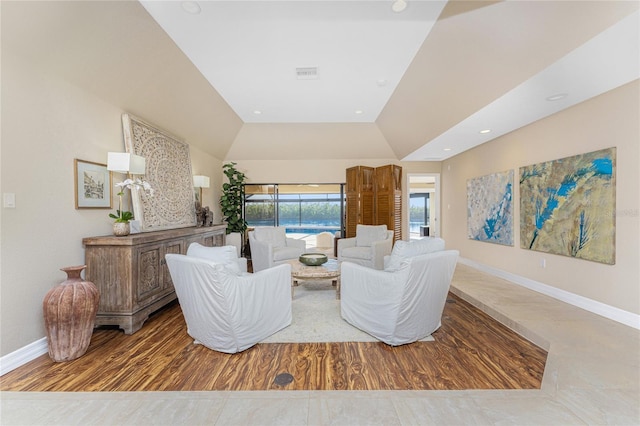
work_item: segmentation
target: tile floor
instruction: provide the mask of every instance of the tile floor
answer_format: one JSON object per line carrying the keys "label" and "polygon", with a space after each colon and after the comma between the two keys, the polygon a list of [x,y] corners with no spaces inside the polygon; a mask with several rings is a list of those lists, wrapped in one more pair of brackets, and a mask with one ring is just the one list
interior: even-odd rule
{"label": "tile floor", "polygon": [[93,393],[30,393],[6,392],[1,394],[0,424],[63,425],[79,424],[140,425],[152,424],[225,425],[376,425],[459,425],[463,424],[556,425],[586,424],[591,425],[640,425],[640,331],[609,320],[477,271],[469,266],[458,265],[452,286],[452,291],[489,313],[546,349],[549,353],[541,390],[499,391],[304,391]]}

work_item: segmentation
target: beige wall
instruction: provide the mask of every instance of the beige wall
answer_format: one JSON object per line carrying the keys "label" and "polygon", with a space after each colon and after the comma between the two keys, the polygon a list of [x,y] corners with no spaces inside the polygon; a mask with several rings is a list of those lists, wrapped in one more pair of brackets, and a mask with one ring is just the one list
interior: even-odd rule
{"label": "beige wall", "polygon": [[[16,209],[2,209],[1,223],[0,320],[1,333],[0,357],[12,352],[45,336],[41,304],[46,292],[66,278],[60,267],[84,264],[84,252],[81,241],[83,237],[110,234],[112,221],[107,217],[111,210],[76,210],[74,198],[74,158],[106,164],[107,151],[124,151],[121,119],[122,109],[98,99],[91,94],[61,80],[44,76],[34,67],[13,57],[9,52],[2,51],[2,74],[1,193],[16,193]],[[212,177],[212,187],[203,193],[205,205],[216,206],[221,185],[220,160],[192,148],[191,153],[194,172]],[[115,183],[123,175],[114,175]],[[220,219],[219,207],[215,218]]]}
{"label": "beige wall", "polygon": [[245,172],[250,183],[345,183],[345,169],[357,165],[377,166],[386,164],[399,163],[394,159],[367,160],[361,159],[353,160],[238,160],[234,160],[238,165],[238,169]]}
{"label": "beige wall", "polygon": [[192,171],[194,175],[204,175],[210,177],[210,188],[202,188],[202,206],[208,206],[214,213],[214,222],[218,223],[222,222],[221,212],[220,208],[219,201],[221,195],[223,178],[224,176],[221,172],[223,162],[212,156],[205,153],[192,145],[190,145],[190,153],[192,165]]}
{"label": "beige wall", "polygon": [[[640,84],[636,81],[542,120],[443,162],[442,170],[443,194],[442,226],[447,246],[459,249],[462,257],[588,298],[636,314],[640,314],[640,277],[639,246],[640,242],[639,183],[640,146],[639,104]],[[517,184],[520,167],[609,147],[617,147],[616,224],[616,265],[608,265],[561,256],[521,249],[519,235],[519,188]],[[510,169],[515,170],[514,201],[514,248],[467,239],[466,184],[468,179]],[[542,258],[546,261],[546,269],[540,266]]]}
{"label": "beige wall", "polygon": [[[231,147],[226,157],[231,160],[237,159],[248,160],[297,161],[311,158],[310,152],[315,160],[335,160],[348,159],[357,160],[364,157],[373,159],[392,158],[397,157],[375,123],[246,123],[237,134]],[[367,152],[363,154],[361,146],[367,146]]]}

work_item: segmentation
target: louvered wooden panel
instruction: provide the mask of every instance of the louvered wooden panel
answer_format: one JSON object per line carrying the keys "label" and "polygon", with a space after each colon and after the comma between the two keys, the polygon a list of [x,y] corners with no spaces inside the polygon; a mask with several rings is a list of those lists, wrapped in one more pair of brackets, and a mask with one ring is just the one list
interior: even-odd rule
{"label": "louvered wooden panel", "polygon": [[359,166],[361,183],[360,184],[360,191],[363,193],[374,193],[375,189],[374,185],[375,177],[375,169],[371,167]]}
{"label": "louvered wooden panel", "polygon": [[389,191],[393,190],[392,181],[392,176],[390,166],[383,166],[376,168],[375,179],[376,193],[385,193]]}
{"label": "louvered wooden panel", "polygon": [[375,178],[376,200],[375,204],[376,214],[376,224],[381,225],[386,225],[388,230],[394,230],[394,242],[402,239],[402,193],[401,189],[402,167],[395,165],[387,165],[376,168],[375,173]]}
{"label": "louvered wooden panel", "polygon": [[359,173],[359,167],[353,167],[346,170],[346,186],[345,190],[347,194],[352,193],[357,193],[359,190],[359,181],[358,177]]}
{"label": "louvered wooden panel", "polygon": [[345,232],[347,238],[355,236],[356,228],[357,224],[375,224],[375,169],[367,166],[355,166],[346,170],[346,186],[345,190],[346,198],[346,215]]}
{"label": "louvered wooden panel", "polygon": [[384,193],[376,193],[376,225],[386,225],[388,230],[394,230],[393,219],[393,215],[391,195],[388,191]]}
{"label": "louvered wooden panel", "polygon": [[393,180],[393,189],[397,191],[401,191],[402,187],[401,183],[402,181],[402,168],[398,166],[394,166],[392,170]]}
{"label": "louvered wooden panel", "polygon": [[346,220],[345,227],[346,237],[350,238],[355,236],[356,228],[358,221],[358,194],[356,193],[346,194]]}
{"label": "louvered wooden panel", "polygon": [[360,201],[361,205],[360,212],[360,217],[359,224],[371,225],[375,224],[375,198],[373,192],[362,192],[360,195]]}
{"label": "louvered wooden panel", "polygon": [[356,226],[358,222],[359,202],[359,168],[355,167],[346,169],[346,183],[345,192],[346,200],[345,237],[350,238],[355,236]]}

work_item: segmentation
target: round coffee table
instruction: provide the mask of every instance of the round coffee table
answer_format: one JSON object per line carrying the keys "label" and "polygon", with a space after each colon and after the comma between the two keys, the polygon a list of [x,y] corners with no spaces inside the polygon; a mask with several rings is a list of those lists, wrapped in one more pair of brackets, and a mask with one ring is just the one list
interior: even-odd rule
{"label": "round coffee table", "polygon": [[322,265],[318,266],[307,266],[296,259],[288,261],[292,268],[291,277],[292,275],[292,298],[294,293],[294,287],[297,286],[299,281],[332,280],[332,284],[336,287],[336,299],[340,299],[340,263],[335,259],[330,259]]}

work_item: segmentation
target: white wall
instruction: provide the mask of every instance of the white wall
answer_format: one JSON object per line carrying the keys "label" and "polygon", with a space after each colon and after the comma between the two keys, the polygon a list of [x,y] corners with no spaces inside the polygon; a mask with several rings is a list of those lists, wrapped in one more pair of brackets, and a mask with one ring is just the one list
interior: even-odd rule
{"label": "white wall", "polygon": [[[66,277],[61,267],[84,264],[83,237],[110,234],[112,222],[107,215],[113,210],[76,210],[74,198],[74,158],[106,164],[107,151],[124,151],[121,116],[124,111],[62,80],[45,76],[38,69],[3,50],[2,65],[1,193],[16,193],[16,209],[2,209],[1,223],[0,320],[0,356],[12,352],[45,336],[42,308],[42,301],[46,293]],[[211,176],[212,188],[203,191],[204,204],[214,208],[219,197],[221,161],[193,148],[191,152],[194,172]],[[122,175],[114,175],[115,183]],[[114,190],[114,211],[117,203]],[[220,219],[219,207],[215,218]]]}
{"label": "white wall", "polygon": [[[636,81],[525,127],[445,161],[442,166],[443,198],[442,216],[443,234],[448,246],[459,249],[462,257],[633,313],[640,314],[640,209],[640,170],[640,111],[639,104],[640,84]],[[602,149],[617,146],[616,191],[616,264],[609,265],[562,256],[521,249],[519,235],[519,188],[517,182],[520,167]],[[516,178],[514,193],[514,233],[515,245],[510,247],[467,239],[466,183],[469,179],[513,168]],[[546,261],[546,268],[540,267],[542,258]]]}

